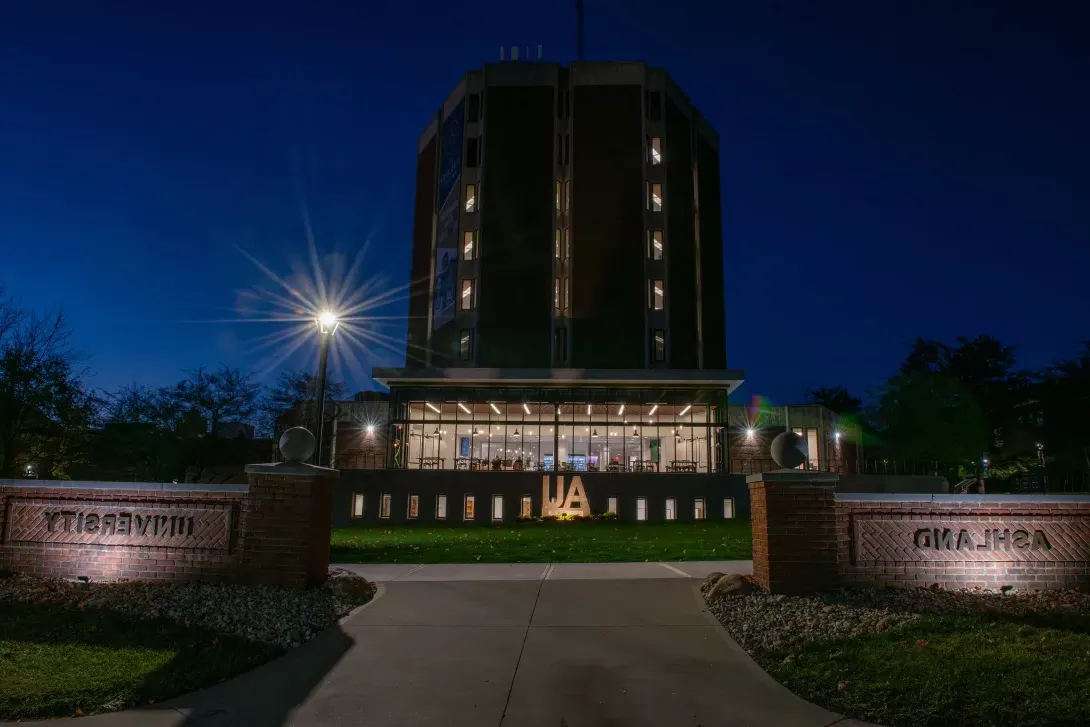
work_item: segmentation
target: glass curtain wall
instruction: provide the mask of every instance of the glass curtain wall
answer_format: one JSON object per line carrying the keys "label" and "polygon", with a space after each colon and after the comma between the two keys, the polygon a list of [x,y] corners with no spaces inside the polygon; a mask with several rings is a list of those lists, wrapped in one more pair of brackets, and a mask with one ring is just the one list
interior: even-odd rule
{"label": "glass curtain wall", "polygon": [[404,431],[399,445],[406,449],[395,462],[411,469],[606,472],[716,472],[721,442],[716,406],[705,404],[659,404],[617,400],[593,402],[571,400],[554,403],[536,401],[472,400],[468,397],[459,401],[409,401],[401,408],[406,421],[393,423],[394,432]]}

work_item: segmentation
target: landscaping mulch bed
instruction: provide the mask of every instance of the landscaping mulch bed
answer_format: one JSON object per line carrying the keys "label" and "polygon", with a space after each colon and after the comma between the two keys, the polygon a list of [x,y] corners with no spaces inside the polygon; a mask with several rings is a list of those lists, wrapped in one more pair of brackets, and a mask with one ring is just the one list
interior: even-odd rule
{"label": "landscaping mulch bed", "polygon": [[362,578],[338,569],[322,587],[302,590],[250,586],[144,582],[82,583],[17,575],[0,578],[0,719],[29,719],[56,716],[76,716],[152,703],[223,681],[296,647],[373,597],[376,586]]}
{"label": "landscaping mulch bed", "polygon": [[1073,591],[992,592],[980,590],[898,589],[848,589],[807,597],[771,595],[746,578],[732,577],[711,597],[714,583],[706,581],[702,589],[709,609],[754,659],[774,677],[800,696],[827,708],[868,722],[896,727],[999,725],[1087,725],[1090,717],[1090,594]]}

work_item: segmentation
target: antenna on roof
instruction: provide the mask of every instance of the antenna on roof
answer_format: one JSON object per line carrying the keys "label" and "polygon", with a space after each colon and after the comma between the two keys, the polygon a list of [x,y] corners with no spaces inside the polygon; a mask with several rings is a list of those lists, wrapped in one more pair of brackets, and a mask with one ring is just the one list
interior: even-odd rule
{"label": "antenna on roof", "polygon": [[583,8],[583,0],[575,0],[577,19],[577,60],[584,61],[584,31]]}

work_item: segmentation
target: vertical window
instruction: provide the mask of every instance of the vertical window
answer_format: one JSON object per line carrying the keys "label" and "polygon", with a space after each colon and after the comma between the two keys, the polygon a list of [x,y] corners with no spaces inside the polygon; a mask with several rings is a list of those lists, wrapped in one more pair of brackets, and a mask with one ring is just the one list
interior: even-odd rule
{"label": "vertical window", "polygon": [[607,510],[612,513],[617,514],[618,508],[618,500],[616,496],[612,497],[609,497],[607,501]]}
{"label": "vertical window", "polygon": [[637,521],[645,521],[647,518],[647,501],[646,497],[637,497]]}
{"label": "vertical window", "polygon": [[473,310],[474,304],[474,291],[473,280],[468,279],[462,281],[461,292],[461,309],[465,311]]}
{"label": "vertical window", "polygon": [[562,212],[563,185],[562,181],[558,180],[556,183],[556,208],[558,212]]}
{"label": "vertical window", "polygon": [[464,520],[469,521],[473,520],[475,517],[475,496],[470,494],[471,495],[465,495],[464,504]]}
{"label": "vertical window", "polygon": [[656,362],[661,362],[665,361],[665,331],[662,329],[654,329],[652,333],[652,359]]}
{"label": "vertical window", "polygon": [[419,515],[419,495],[414,494],[410,494],[408,500],[407,519],[416,519]]}
{"label": "vertical window", "polygon": [[562,208],[565,213],[570,209],[570,182],[566,181],[563,183]]}
{"label": "vertical window", "polygon": [[503,521],[503,495],[493,495],[492,510],[492,521]]}
{"label": "vertical window", "polygon": [[392,496],[389,494],[381,494],[379,518],[388,519],[390,516],[391,502]]}
{"label": "vertical window", "polygon": [[479,93],[469,94],[467,101],[467,121],[472,123],[480,120],[480,105],[481,97]]}
{"label": "vertical window", "polygon": [[655,260],[661,260],[663,255],[663,234],[662,230],[648,230],[648,258]]}
{"label": "vertical window", "polygon": [[463,361],[468,361],[472,359],[472,329],[462,329],[460,335],[460,359]]}
{"label": "vertical window", "polygon": [[521,498],[521,502],[520,515],[524,517],[532,517],[532,500],[530,495],[523,495]]}
{"label": "vertical window", "polygon": [[562,232],[562,257],[565,261],[570,258],[570,229],[564,229]]}
{"label": "vertical window", "polygon": [[352,498],[351,517],[356,518],[360,518],[363,516],[364,508],[364,495],[360,493],[354,493]]}
{"label": "vertical window", "polygon": [[724,498],[723,503],[723,515],[724,519],[734,519],[734,503],[733,498]]}
{"label": "vertical window", "polygon": [[478,232],[475,230],[471,231],[466,231],[464,234],[463,247],[463,260],[470,261],[474,259],[476,252],[476,241]]}
{"label": "vertical window", "polygon": [[561,259],[562,239],[562,230],[558,228],[555,231],[555,246],[554,255],[557,260]]}
{"label": "vertical window", "polygon": [[558,314],[561,310],[561,279],[558,277],[554,279],[554,306]]}
{"label": "vertical window", "polygon": [[647,118],[652,121],[660,121],[662,114],[661,110],[662,98],[661,92],[655,91],[648,91],[646,95]]}
{"label": "vertical window", "polygon": [[558,362],[565,362],[567,359],[567,344],[566,329],[563,327],[556,327],[554,334],[554,347],[556,358]]}
{"label": "vertical window", "polygon": [[676,502],[675,498],[671,497],[665,499],[665,520],[676,520]]}
{"label": "vertical window", "polygon": [[562,165],[568,165],[570,161],[570,134],[565,134],[562,141],[563,152],[562,157]]}
{"label": "vertical window", "polygon": [[479,140],[476,136],[466,139],[465,166],[468,168],[474,168],[478,166],[479,162],[480,148]]}
{"label": "vertical window", "polygon": [[465,201],[465,212],[477,212],[477,184],[466,184]]}
{"label": "vertical window", "polygon": [[556,136],[556,165],[563,165],[563,135],[558,133]]}
{"label": "vertical window", "polygon": [[652,165],[656,165],[661,164],[661,141],[660,137],[650,137],[648,146],[649,154],[649,160]]}
{"label": "vertical window", "polygon": [[443,494],[437,495],[435,518],[441,520],[445,520],[447,516],[447,496]]}
{"label": "vertical window", "polygon": [[658,212],[662,211],[662,187],[661,183],[648,183],[648,209],[651,211]]}
{"label": "vertical window", "polygon": [[653,279],[649,281],[649,307],[654,310],[664,310],[664,281],[661,279]]}
{"label": "vertical window", "polygon": [[570,309],[570,289],[569,278],[565,277],[562,282],[563,294],[563,310],[566,315]]}
{"label": "vertical window", "polygon": [[694,519],[699,520],[705,519],[705,513],[704,498],[694,498]]}

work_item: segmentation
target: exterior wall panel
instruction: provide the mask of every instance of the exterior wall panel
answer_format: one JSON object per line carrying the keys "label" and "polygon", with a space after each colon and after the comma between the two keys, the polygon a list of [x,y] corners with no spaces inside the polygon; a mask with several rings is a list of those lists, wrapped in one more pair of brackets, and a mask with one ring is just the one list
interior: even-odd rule
{"label": "exterior wall panel", "polygon": [[668,266],[667,292],[670,332],[670,368],[695,369],[699,367],[697,324],[697,281],[692,160],[692,127],[688,117],[667,97],[666,104],[666,137],[664,141],[664,161],[666,168],[666,254]]}
{"label": "exterior wall panel", "polygon": [[724,282],[722,220],[719,157],[717,149],[702,136],[698,136],[697,150],[700,221],[702,288],[702,322],[704,353],[704,369],[718,370],[727,368],[726,354]]}
{"label": "exterior wall panel", "polygon": [[406,368],[423,367],[426,363],[425,353],[428,342],[428,312],[430,304],[433,219],[435,204],[437,137],[433,136],[418,154],[412,242],[409,300],[409,316],[406,355]]}

